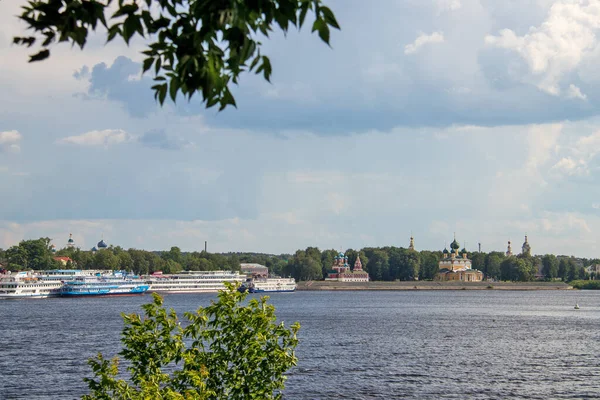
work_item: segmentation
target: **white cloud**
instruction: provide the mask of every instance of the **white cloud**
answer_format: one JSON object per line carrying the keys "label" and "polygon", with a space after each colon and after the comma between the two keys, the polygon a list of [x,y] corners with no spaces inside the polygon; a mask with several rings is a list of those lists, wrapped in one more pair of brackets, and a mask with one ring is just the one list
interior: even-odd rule
{"label": "white cloud", "polygon": [[7,131],[0,132],[0,152],[20,152],[20,142],[23,136],[19,132],[15,130]]}
{"label": "white cloud", "polygon": [[589,170],[586,165],[585,161],[581,159],[577,160],[570,157],[563,157],[555,164],[551,167],[551,172],[558,174],[560,176],[568,175],[570,176],[585,175],[589,175]]}
{"label": "white cloud", "polygon": [[405,46],[404,54],[411,54],[415,53],[422,47],[428,44],[444,43],[444,36],[443,32],[434,32],[429,35],[422,33],[416,38],[414,42]]}
{"label": "white cloud", "polygon": [[[540,89],[552,95],[560,95],[562,91],[561,86],[561,80],[569,73],[573,71],[581,64],[583,59],[598,45],[597,34],[600,27],[600,0],[593,0],[585,1],[561,0],[555,2],[551,7],[544,22],[539,27],[531,27],[528,33],[520,36],[510,29],[502,29],[497,36],[487,35],[484,40],[487,45],[514,51],[527,63],[531,76],[524,78],[529,80]],[[569,85],[566,96],[583,98],[580,89],[573,85]]]}
{"label": "white cloud", "polygon": [[99,130],[92,131],[79,135],[66,137],[59,140],[58,143],[86,146],[103,146],[107,147],[116,144],[124,143],[132,140],[132,136],[120,129],[106,129],[108,130],[97,131]]}
{"label": "white cloud", "polygon": [[344,196],[339,193],[331,192],[326,195],[326,202],[331,210],[334,214],[339,215],[343,213],[347,209],[348,205],[349,198],[348,196]]}
{"label": "white cloud", "polygon": [[588,234],[592,232],[592,230],[586,220],[586,218],[578,214],[568,212],[566,213],[546,213],[545,217],[541,219],[541,226],[544,231],[556,234],[563,234],[569,231],[573,230],[581,234]]}
{"label": "white cloud", "polygon": [[560,149],[560,157],[549,170],[549,173],[556,178],[563,178],[569,176],[587,176],[591,174],[590,165],[600,153],[600,129],[586,136],[582,136],[562,145]]}
{"label": "white cloud", "polygon": [[587,99],[587,95],[583,94],[580,88],[572,84],[570,84],[568,89],[567,92],[567,97],[570,98],[585,100]]}
{"label": "white cloud", "polygon": [[305,83],[301,82],[295,82],[291,84],[281,83],[277,83],[266,89],[263,95],[268,98],[275,99],[296,101],[302,103],[312,103],[316,101],[316,98],[311,87]]}
{"label": "white cloud", "polygon": [[461,8],[462,4],[460,0],[438,0],[434,3],[437,9],[437,14],[439,15],[443,13],[444,12],[448,12],[455,11]]}
{"label": "white cloud", "polygon": [[552,154],[557,151],[557,143],[563,129],[563,124],[546,124],[544,125],[535,125],[530,127],[528,131],[528,146],[529,144],[527,166],[529,170],[529,173],[534,174],[538,172],[538,168],[542,166],[550,160]]}

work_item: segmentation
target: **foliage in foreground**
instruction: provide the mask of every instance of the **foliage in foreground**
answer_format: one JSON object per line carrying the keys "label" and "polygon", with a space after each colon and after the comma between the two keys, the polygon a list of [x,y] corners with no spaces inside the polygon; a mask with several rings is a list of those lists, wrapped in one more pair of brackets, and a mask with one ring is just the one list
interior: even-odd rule
{"label": "foliage in foreground", "polygon": [[30,57],[30,61],[40,61],[50,56],[50,47],[56,43],[65,42],[84,48],[90,32],[102,26],[106,31],[108,43],[118,36],[128,44],[136,34],[149,39],[150,43],[144,53],[143,72],[154,69],[154,96],[162,105],[168,93],[174,102],[179,91],[189,99],[199,91],[207,108],[219,104],[221,110],[230,105],[237,105],[229,88],[231,83],[237,84],[240,74],[245,71],[254,71],[270,81],[271,65],[269,58],[260,52],[261,42],[256,39],[261,34],[266,38],[277,25],[285,34],[291,25],[301,29],[309,12],[315,16],[312,28],[325,43],[329,44],[330,28],[340,28],[332,11],[319,0],[148,0],[141,1],[113,0],[32,0],[27,3],[19,17],[34,32],[34,36],[14,37],[14,43],[27,46],[40,45],[38,51]]}
{"label": "foliage in foreground", "polygon": [[292,324],[288,330],[283,323],[276,324],[275,307],[266,303],[269,297],[253,298],[245,306],[241,304],[247,294],[237,292],[235,285],[227,284],[227,289],[219,293],[218,300],[207,307],[201,307],[194,313],[184,313],[189,323],[183,328],[174,310],[163,308],[163,298],[153,293],[153,301],[143,306],[145,317],[135,314],[123,315],[125,326],[122,334],[123,350],[119,353],[128,363],[129,381],[119,378],[119,361],[117,357],[111,360],[105,359],[101,354],[88,361],[96,378],[86,378],[91,394],[83,396],[83,400],[160,399],[279,399],[286,379],[284,373],[297,363],[294,350],[298,342],[296,335],[299,328],[299,323]]}

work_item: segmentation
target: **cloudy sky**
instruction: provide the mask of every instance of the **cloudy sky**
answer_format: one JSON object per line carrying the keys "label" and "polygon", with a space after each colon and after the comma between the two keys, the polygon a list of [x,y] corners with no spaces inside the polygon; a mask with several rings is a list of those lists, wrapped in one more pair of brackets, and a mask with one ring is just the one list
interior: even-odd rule
{"label": "cloudy sky", "polygon": [[176,245],[187,251],[202,249],[206,239],[210,251],[290,252],[309,246],[340,249],[393,245],[406,247],[412,231],[418,249],[440,249],[455,236],[470,249],[505,250],[509,238],[519,248],[526,233],[535,252],[597,257],[600,224],[600,0],[328,0],[343,29],[332,34],[330,49],[308,30],[273,35],[262,51],[271,56],[274,72],[271,84],[248,74],[235,91],[239,109],[207,111],[196,102],[156,106],[148,78],[140,75],[142,40],[126,46],[116,42],[104,47],[102,35],[92,38],[84,52],[65,45],[56,47],[51,58],[43,63],[27,64],[27,50],[10,45],[12,36],[24,33],[15,17],[24,1],[0,1],[0,247],[8,247],[24,239],[48,236],[61,248],[71,232],[81,248],[91,248],[102,236],[109,244],[156,250]]}

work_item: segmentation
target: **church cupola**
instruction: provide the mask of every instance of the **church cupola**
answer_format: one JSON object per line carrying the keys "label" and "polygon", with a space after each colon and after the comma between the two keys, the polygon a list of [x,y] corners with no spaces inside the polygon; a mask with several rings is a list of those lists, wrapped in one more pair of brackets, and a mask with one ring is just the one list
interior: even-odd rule
{"label": "church cupola", "polygon": [[67,247],[74,247],[75,244],[71,233],[70,232],[69,238],[67,242]]}
{"label": "church cupola", "polygon": [[452,255],[454,256],[458,255],[458,251],[460,247],[460,246],[456,239],[456,235],[454,233],[454,239],[450,246],[451,248]]}
{"label": "church cupola", "polygon": [[410,239],[409,250],[415,250],[414,243],[414,239],[412,235],[411,235]]}
{"label": "church cupola", "polygon": [[509,239],[508,244],[507,250],[506,252],[506,256],[509,257],[513,255],[511,246],[511,242]]}

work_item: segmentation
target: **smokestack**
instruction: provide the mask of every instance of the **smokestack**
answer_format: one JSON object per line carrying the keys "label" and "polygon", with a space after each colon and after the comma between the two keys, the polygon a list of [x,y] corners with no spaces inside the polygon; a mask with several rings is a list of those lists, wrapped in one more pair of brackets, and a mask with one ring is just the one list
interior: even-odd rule
{"label": "smokestack", "polygon": [[207,252],[207,241],[205,241],[205,247],[204,251]]}
{"label": "smokestack", "polygon": [[481,243],[478,243],[478,252],[481,252]]}

